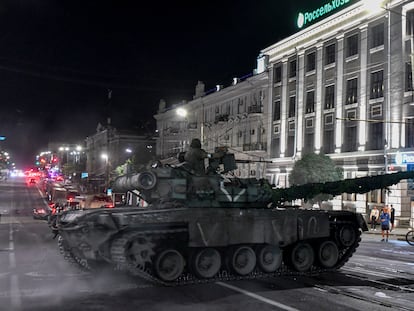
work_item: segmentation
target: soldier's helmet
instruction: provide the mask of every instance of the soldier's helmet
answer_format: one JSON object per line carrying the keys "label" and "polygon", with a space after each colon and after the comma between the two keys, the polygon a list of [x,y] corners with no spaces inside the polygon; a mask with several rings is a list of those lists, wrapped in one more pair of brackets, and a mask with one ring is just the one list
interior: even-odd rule
{"label": "soldier's helmet", "polygon": [[201,141],[199,139],[195,138],[193,139],[192,140],[190,146],[192,148],[199,148],[200,150],[201,146]]}

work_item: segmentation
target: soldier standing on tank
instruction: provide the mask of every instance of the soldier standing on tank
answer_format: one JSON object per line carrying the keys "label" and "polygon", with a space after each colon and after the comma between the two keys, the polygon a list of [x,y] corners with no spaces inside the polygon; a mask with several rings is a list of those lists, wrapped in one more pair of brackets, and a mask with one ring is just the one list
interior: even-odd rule
{"label": "soldier standing on tank", "polygon": [[195,138],[191,142],[189,150],[185,153],[184,159],[189,165],[191,169],[197,175],[204,175],[205,173],[205,168],[204,159],[209,157],[209,155],[205,150],[201,148],[201,142],[199,139]]}

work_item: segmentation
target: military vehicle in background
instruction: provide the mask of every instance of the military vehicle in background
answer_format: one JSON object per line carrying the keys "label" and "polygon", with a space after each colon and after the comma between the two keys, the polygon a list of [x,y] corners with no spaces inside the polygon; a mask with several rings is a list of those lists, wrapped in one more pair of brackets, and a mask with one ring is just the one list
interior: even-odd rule
{"label": "military vehicle in background", "polygon": [[[186,161],[176,165],[159,165],[138,174],[116,178],[111,188],[117,192],[138,190],[142,198],[148,203],[148,207],[124,207],[109,209],[89,209],[64,212],[58,217],[57,226],[59,248],[65,258],[86,269],[93,269],[105,264],[124,270],[147,281],[164,285],[178,285],[200,282],[249,278],[261,278],[286,274],[306,274],[338,269],[348,261],[359,245],[361,232],[368,229],[362,215],[348,211],[309,210],[291,207],[282,207],[282,203],[293,199],[293,194],[287,189],[273,189],[266,180],[232,178],[223,176],[236,168],[236,161],[233,154],[222,152],[222,157],[209,159],[209,166],[205,174],[196,175]],[[379,184],[375,178],[367,183],[365,179],[347,180],[324,184],[304,185],[302,189],[296,188],[296,193],[326,192],[372,190],[377,186],[386,187],[408,177],[404,173],[387,182],[383,176]]]}

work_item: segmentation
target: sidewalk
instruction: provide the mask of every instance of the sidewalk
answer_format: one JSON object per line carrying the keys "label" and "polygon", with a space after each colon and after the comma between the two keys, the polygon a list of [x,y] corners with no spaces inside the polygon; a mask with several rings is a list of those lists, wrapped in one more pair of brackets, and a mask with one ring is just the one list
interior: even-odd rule
{"label": "sidewalk", "polygon": [[[405,240],[406,233],[411,229],[409,228],[396,228],[389,233],[389,238],[392,239]],[[369,231],[363,232],[363,235],[377,235],[381,236],[381,229],[380,225],[377,225],[377,227],[376,231],[374,231],[369,228]]]}

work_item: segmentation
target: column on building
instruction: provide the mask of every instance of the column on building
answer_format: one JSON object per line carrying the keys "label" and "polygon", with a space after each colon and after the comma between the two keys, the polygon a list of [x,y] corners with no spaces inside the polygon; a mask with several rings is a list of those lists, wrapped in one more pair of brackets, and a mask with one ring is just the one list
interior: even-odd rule
{"label": "column on building", "polygon": [[344,69],[344,36],[343,34],[337,37],[337,70],[336,93],[336,115],[335,142],[335,153],[340,153],[343,140],[343,120],[342,122],[343,114],[343,105],[344,83],[343,75]]}
{"label": "column on building", "polygon": [[367,75],[368,67],[367,69],[368,49],[368,25],[366,24],[360,27],[360,75],[359,102],[359,119],[362,121],[359,121],[358,151],[365,151],[366,145],[368,128],[368,124],[365,120],[367,119],[367,96],[369,93],[369,88],[367,84]]}
{"label": "column on building", "polygon": [[304,112],[304,83],[305,63],[304,50],[300,50],[302,51],[298,51],[298,62],[297,69],[298,67],[297,88],[297,114],[296,112],[297,117],[295,121],[296,125],[295,135],[296,139],[295,153],[300,159],[303,146],[304,120],[303,116]]}
{"label": "column on building", "polygon": [[288,91],[288,59],[282,59],[282,83],[281,106],[281,110],[280,143],[280,157],[284,157],[285,155],[287,143],[287,128],[288,106],[289,102]]}
{"label": "column on building", "polygon": [[323,67],[323,44],[317,45],[316,58],[316,95],[315,118],[315,133],[314,137],[315,141],[314,147],[315,149],[315,153],[320,153],[323,132],[322,131],[322,118],[323,108],[322,101],[323,73],[322,75]]}

